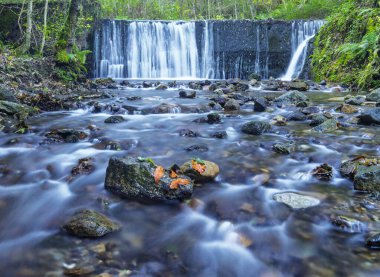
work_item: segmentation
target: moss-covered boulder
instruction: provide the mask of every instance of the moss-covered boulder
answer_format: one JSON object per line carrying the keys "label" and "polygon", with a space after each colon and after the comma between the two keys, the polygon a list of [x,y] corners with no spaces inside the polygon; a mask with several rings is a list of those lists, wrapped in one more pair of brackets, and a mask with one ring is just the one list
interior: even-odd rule
{"label": "moss-covered boulder", "polygon": [[63,227],[63,229],[72,235],[80,237],[86,237],[93,238],[102,237],[109,233],[116,231],[120,229],[120,225],[112,221],[104,215],[95,211],[86,209],[79,212],[74,215]]}
{"label": "moss-covered boulder", "polygon": [[268,132],[271,130],[271,126],[269,123],[260,121],[251,121],[247,123],[245,123],[242,127],[242,132],[247,134],[254,135],[260,135],[264,133]]}
{"label": "moss-covered boulder", "polygon": [[380,191],[380,157],[363,157],[365,156],[343,162],[340,169],[340,173],[347,178],[353,180],[354,184],[354,189],[362,191],[369,191],[371,192]]}
{"label": "moss-covered boulder", "polygon": [[105,188],[111,192],[125,198],[139,200],[156,200],[160,201],[167,200],[181,200],[190,198],[192,196],[193,188],[193,182],[189,177],[177,174],[156,165],[151,159],[147,159],[131,157],[119,158],[114,157],[110,159],[106,172]]}
{"label": "moss-covered boulder", "polygon": [[329,119],[325,121],[321,124],[313,128],[312,131],[320,133],[327,133],[336,131],[338,128],[338,122],[337,120],[333,118],[334,119]]}
{"label": "moss-covered boulder", "polygon": [[298,91],[290,91],[286,93],[276,98],[275,98],[273,102],[278,106],[293,104],[296,105],[296,104],[301,102],[305,102],[309,101],[308,97],[304,94]]}

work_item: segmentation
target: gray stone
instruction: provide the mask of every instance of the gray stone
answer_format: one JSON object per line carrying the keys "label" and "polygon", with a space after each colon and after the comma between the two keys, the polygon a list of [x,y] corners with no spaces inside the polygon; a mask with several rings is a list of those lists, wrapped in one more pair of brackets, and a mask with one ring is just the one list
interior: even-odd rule
{"label": "gray stone", "polygon": [[379,249],[380,247],[380,233],[378,233],[376,234],[371,236],[367,239],[366,244],[367,247],[375,249]]}
{"label": "gray stone", "polygon": [[196,91],[192,90],[180,90],[179,93],[179,97],[182,98],[189,98],[189,99],[197,97],[196,96]]}
{"label": "gray stone", "polygon": [[291,90],[303,91],[307,91],[309,87],[306,82],[300,81],[293,81],[288,83],[287,82],[287,87]]}
{"label": "gray stone", "polygon": [[112,116],[108,118],[104,121],[104,122],[108,124],[115,124],[120,123],[125,121],[124,117],[122,116]]}
{"label": "gray stone", "polygon": [[240,104],[237,100],[231,99],[227,101],[224,107],[225,110],[228,111],[233,111],[240,110]]}
{"label": "gray stone", "polygon": [[324,133],[333,132],[337,130],[338,128],[338,121],[335,119],[328,119],[321,124],[313,128],[312,131],[314,131],[320,133]]}
{"label": "gray stone", "polygon": [[319,205],[320,204],[320,200],[316,198],[310,196],[292,192],[280,192],[282,193],[277,193],[273,195],[273,199],[278,202],[283,203],[290,207],[294,209],[303,209]]}
{"label": "gray stone", "polygon": [[380,191],[380,166],[378,165],[367,166],[363,165],[359,165],[356,170],[356,173],[354,177],[354,188],[357,190],[364,191],[368,191],[372,192],[376,191]]}
{"label": "gray stone", "polygon": [[252,122],[245,123],[242,127],[242,132],[247,134],[254,135],[260,135],[271,130],[271,126],[270,124],[266,122],[256,121],[250,121]]}
{"label": "gray stone", "polygon": [[380,123],[380,108],[371,108],[373,109],[369,109],[363,112],[358,116],[359,120],[359,124],[366,125],[376,124],[379,125]]}
{"label": "gray stone", "polygon": [[268,105],[268,101],[263,97],[261,97],[254,100],[254,111],[257,112],[265,112],[266,109]]}
{"label": "gray stone", "polygon": [[366,97],[366,101],[376,102],[380,102],[380,88],[377,89],[373,91],[369,94]]}
{"label": "gray stone", "polygon": [[272,148],[274,152],[281,154],[289,155],[293,150],[294,152],[294,145],[290,143],[275,143]]}
{"label": "gray stone", "polygon": [[274,99],[274,103],[277,105],[294,104],[296,104],[300,102],[309,101],[308,97],[304,94],[298,91],[291,91],[278,97]]}
{"label": "gray stone", "polygon": [[363,104],[366,100],[364,96],[358,96],[350,98],[344,102],[347,104],[354,105],[359,105]]}
{"label": "gray stone", "polygon": [[0,101],[0,112],[11,116],[16,114],[25,113],[23,112],[29,113],[29,108],[23,105],[17,103],[6,101]]}
{"label": "gray stone", "polygon": [[74,215],[63,227],[69,234],[80,237],[84,237],[95,238],[104,236],[109,233],[119,230],[120,226],[116,223],[113,222],[104,215],[92,210],[83,210]]}
{"label": "gray stone", "polygon": [[9,89],[2,87],[0,87],[0,101],[17,102],[19,101],[17,99],[14,95]]}

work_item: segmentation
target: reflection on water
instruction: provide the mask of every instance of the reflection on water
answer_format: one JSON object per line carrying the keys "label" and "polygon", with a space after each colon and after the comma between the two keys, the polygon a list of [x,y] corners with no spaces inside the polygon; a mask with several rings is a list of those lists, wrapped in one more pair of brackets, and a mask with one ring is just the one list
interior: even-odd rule
{"label": "reflection on water", "polygon": [[[237,114],[224,114],[221,125],[200,124],[193,121],[206,115],[193,107],[208,106],[207,93],[198,93],[198,99],[179,99],[177,90],[159,91],[139,89],[113,91],[118,97],[102,101],[134,108],[134,112],[122,114],[126,121],[118,124],[104,124],[110,112],[92,113],[91,108],[67,112],[45,113],[29,121],[34,133],[22,136],[0,134],[0,251],[3,276],[61,276],[64,269],[72,264],[92,267],[90,277],[107,271],[112,276],[376,276],[380,273],[380,253],[370,251],[364,247],[365,231],[379,231],[379,204],[370,200],[366,195],[354,192],[351,182],[341,177],[337,171],[342,160],[350,156],[361,154],[379,155],[378,138],[380,129],[376,127],[347,128],[332,134],[310,134],[308,122],[292,122],[283,127],[276,127],[274,133],[255,137],[242,134],[240,130],[242,124],[253,119],[270,120],[277,115],[286,115],[290,111],[278,108],[269,113],[253,113],[248,107]],[[105,171],[109,158],[115,156],[129,155],[153,158],[159,164],[168,167],[175,163],[179,164],[196,157],[217,162],[221,169],[221,174],[216,181],[196,188],[192,203],[145,204],[117,198],[104,190]],[[64,235],[60,228],[67,218],[80,208],[93,208],[120,222],[123,227],[121,231],[96,241],[82,240]],[[282,191],[297,191],[309,194],[322,200],[321,205],[304,210],[294,210],[273,200],[272,195]],[[77,143],[46,143],[45,134],[55,128],[70,128],[85,131],[90,137]],[[72,168],[77,165],[78,159],[92,156],[96,170],[89,175],[70,177]],[[330,182],[321,182],[313,178],[309,172],[322,163],[328,163],[334,167],[334,179]],[[361,223],[352,227],[355,232],[336,229],[329,220],[338,215],[352,217]],[[294,142],[297,150],[289,155],[279,155],[272,151],[272,143]],[[313,99],[321,109],[334,113],[333,108],[337,104],[326,99],[337,95],[321,94]],[[163,103],[169,104],[171,113],[157,114],[146,112]],[[210,149],[205,152],[187,152],[186,147],[199,143]],[[197,138],[179,136],[181,129],[189,129],[198,134]],[[106,244],[106,253],[99,254],[91,248],[100,243]],[[227,139],[211,138],[216,131],[226,131]],[[134,101],[126,99],[133,96],[143,97]]]}

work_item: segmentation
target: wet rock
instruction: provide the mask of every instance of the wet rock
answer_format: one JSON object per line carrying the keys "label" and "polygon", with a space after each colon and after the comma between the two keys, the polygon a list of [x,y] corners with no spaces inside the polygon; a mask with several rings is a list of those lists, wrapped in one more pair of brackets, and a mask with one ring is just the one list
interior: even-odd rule
{"label": "wet rock", "polygon": [[331,218],[331,224],[333,225],[341,231],[349,233],[359,233],[364,232],[365,228],[364,224],[357,220],[356,219],[345,216],[340,215]]}
{"label": "wet rock", "polygon": [[325,163],[315,168],[312,172],[312,176],[313,176],[317,179],[323,181],[330,181],[333,177],[333,168],[329,165]]}
{"label": "wet rock", "polygon": [[280,115],[275,116],[273,119],[272,119],[270,123],[273,125],[278,126],[285,126],[287,125],[286,120],[286,118]]}
{"label": "wet rock", "polygon": [[307,91],[309,87],[307,83],[302,81],[291,81],[293,82],[288,82],[286,85],[289,90],[306,91]]}
{"label": "wet rock", "polygon": [[72,235],[80,237],[86,237],[93,238],[102,237],[109,233],[119,230],[120,226],[116,223],[112,221],[104,215],[92,210],[86,210],[81,211],[74,215],[63,227],[63,229]]}
{"label": "wet rock", "polygon": [[104,122],[108,124],[115,124],[120,123],[125,121],[124,117],[122,116],[112,116],[106,119],[105,120]]}
{"label": "wet rock", "polygon": [[306,107],[301,110],[302,113],[306,115],[316,114],[320,112],[320,108],[315,106],[311,106],[313,107]]}
{"label": "wet rock", "polygon": [[191,197],[193,190],[193,184],[189,178],[185,176],[179,175],[178,178],[185,179],[189,182],[187,185],[179,185],[178,188],[170,188],[172,183],[175,179],[170,178],[168,171],[164,170],[162,177],[157,182],[155,179],[154,174],[157,169],[157,167],[151,159],[135,158],[131,157],[119,158],[114,157],[110,159],[106,172],[105,187],[108,190],[124,198],[139,200],[160,200],[183,200]]}
{"label": "wet rock", "polygon": [[306,115],[303,113],[298,111],[294,111],[296,112],[293,112],[286,116],[286,120],[289,121],[305,121],[306,119]]}
{"label": "wet rock", "polygon": [[28,114],[30,110],[30,108],[26,106],[14,102],[4,101],[0,101],[0,113],[3,113],[12,116],[16,114],[19,114],[24,113]]}
{"label": "wet rock", "polygon": [[[184,163],[180,168],[181,172],[185,175],[190,177],[192,179],[197,182],[205,182],[214,180],[219,174],[220,170],[219,171],[219,167],[217,164],[210,161],[203,161],[191,160],[191,161]],[[201,171],[194,169],[194,164],[198,164],[200,162],[203,166],[204,164],[204,171]]]}
{"label": "wet rock", "polygon": [[363,104],[366,100],[364,96],[358,96],[350,98],[345,101],[346,104],[355,105],[359,106],[359,105]]}
{"label": "wet rock", "polygon": [[279,106],[283,105],[296,104],[300,102],[307,101],[309,101],[308,97],[304,94],[298,91],[289,91],[289,92],[278,97],[274,99],[274,103]]}
{"label": "wet rock", "polygon": [[237,100],[231,99],[228,101],[227,101],[224,107],[225,111],[233,111],[240,110],[240,104]]}
{"label": "wet rock", "polygon": [[15,102],[15,103],[19,101],[17,99],[14,95],[13,92],[8,89],[4,87],[0,87],[0,101]]}
{"label": "wet rock", "polygon": [[288,143],[275,143],[272,148],[274,152],[281,154],[289,155],[293,150],[294,152],[294,144]]}
{"label": "wet rock", "polygon": [[346,104],[342,104],[344,105],[340,105],[337,109],[337,111],[339,111],[346,114],[351,114],[356,113],[358,112],[358,108],[352,105]]}
{"label": "wet rock", "polygon": [[221,123],[221,117],[219,113],[211,113],[207,115],[207,123],[212,124],[216,124]]}
{"label": "wet rock", "polygon": [[260,135],[264,133],[268,132],[271,130],[271,126],[269,123],[260,121],[250,121],[252,122],[245,123],[242,127],[242,132],[247,134],[254,135]]}
{"label": "wet rock", "polygon": [[254,80],[261,81],[261,77],[260,75],[255,73],[251,73],[248,77],[249,82],[250,81]]}
{"label": "wet rock", "polygon": [[151,88],[153,85],[151,82],[145,81],[143,83],[143,88]]}
{"label": "wet rock", "polygon": [[190,89],[197,90],[202,90],[202,84],[199,82],[190,82],[188,85]]}
{"label": "wet rock", "polygon": [[227,138],[227,132],[225,131],[217,131],[219,132],[215,132],[211,134],[211,137],[219,139],[223,139]]}
{"label": "wet rock", "polygon": [[48,139],[54,140],[58,142],[75,143],[85,139],[88,137],[88,134],[82,131],[80,131],[73,129],[58,129],[50,132],[45,135]]}
{"label": "wet rock", "polygon": [[359,124],[366,125],[376,124],[379,125],[380,123],[380,108],[371,108],[373,109],[369,109],[363,112],[358,116],[359,120]]}
{"label": "wet rock", "polygon": [[182,110],[181,109],[178,105],[175,104],[163,103],[155,107],[150,108],[146,108],[142,109],[142,113],[143,115],[150,114],[157,114],[174,113],[178,113]]}
{"label": "wet rock", "polygon": [[361,165],[357,167],[355,176],[354,177],[354,187],[356,190],[373,192],[374,191],[380,191],[380,165],[375,165],[369,166]]}
{"label": "wet rock", "polygon": [[380,191],[380,159],[377,157],[370,158],[369,156],[368,158],[361,156],[354,159],[343,162],[340,168],[340,173],[345,177],[350,179],[354,181],[354,187],[356,190],[374,192]]}
{"label": "wet rock", "polygon": [[273,199],[279,203],[283,203],[290,207],[294,209],[303,209],[319,205],[320,204],[320,200],[316,198],[310,196],[292,192],[280,192],[282,193],[277,193],[273,195]]}
{"label": "wet rock", "polygon": [[160,84],[154,89],[159,90],[167,90],[168,88],[168,86],[164,84]]}
{"label": "wet rock", "polygon": [[198,135],[197,133],[189,129],[183,129],[179,131],[179,135],[183,137],[197,137]]}
{"label": "wet rock", "polygon": [[131,97],[127,97],[125,98],[129,101],[135,101],[142,100],[142,97],[138,96],[129,96]]}
{"label": "wet rock", "polygon": [[182,98],[195,98],[196,96],[196,91],[190,90],[180,90],[179,93],[179,97]]}
{"label": "wet rock", "polygon": [[190,152],[206,152],[208,151],[208,147],[206,145],[200,144],[196,144],[198,145],[192,145],[184,149],[187,151]]}
{"label": "wet rock", "polygon": [[303,108],[308,107],[309,106],[309,102],[305,101],[300,102],[296,103],[296,107]]}
{"label": "wet rock", "polygon": [[374,249],[379,249],[380,247],[380,233],[373,235],[367,239],[366,244],[367,247]]}
{"label": "wet rock", "polygon": [[311,115],[309,119],[311,120],[311,121],[309,125],[313,127],[320,125],[329,119],[327,118],[322,114],[313,114],[315,115]]}
{"label": "wet rock", "polygon": [[313,128],[312,127],[312,131],[320,133],[324,133],[333,132],[337,130],[338,128],[338,121],[335,119],[328,119],[321,124]]}
{"label": "wet rock", "polygon": [[369,94],[366,97],[366,101],[376,102],[380,102],[380,88],[377,89],[373,91]]}
{"label": "wet rock", "polygon": [[78,165],[73,168],[72,167],[71,174],[74,176],[85,174],[87,175],[92,173],[95,169],[94,163],[92,158],[83,158],[78,161]]}
{"label": "wet rock", "polygon": [[254,100],[254,111],[257,112],[265,112],[268,105],[268,101],[263,97],[261,97]]}

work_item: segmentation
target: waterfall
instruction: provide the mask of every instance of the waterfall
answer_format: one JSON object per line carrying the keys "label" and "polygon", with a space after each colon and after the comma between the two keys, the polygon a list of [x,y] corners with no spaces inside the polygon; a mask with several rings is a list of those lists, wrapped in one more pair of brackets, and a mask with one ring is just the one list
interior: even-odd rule
{"label": "waterfall", "polygon": [[103,20],[94,35],[94,69],[93,74],[94,78],[135,79],[214,79],[247,78],[250,73],[257,73],[264,79],[271,77],[279,77],[288,66],[288,71],[284,78],[289,79],[299,76],[305,63],[308,42],[315,34],[322,25],[324,21],[294,21],[290,23],[279,21],[222,21],[147,21]]}
{"label": "waterfall", "polygon": [[299,77],[304,67],[307,56],[307,51],[310,40],[313,38],[325,22],[321,20],[316,21],[296,21],[292,22],[292,58],[286,71],[285,75],[281,77],[281,80],[288,81],[295,79]]}

